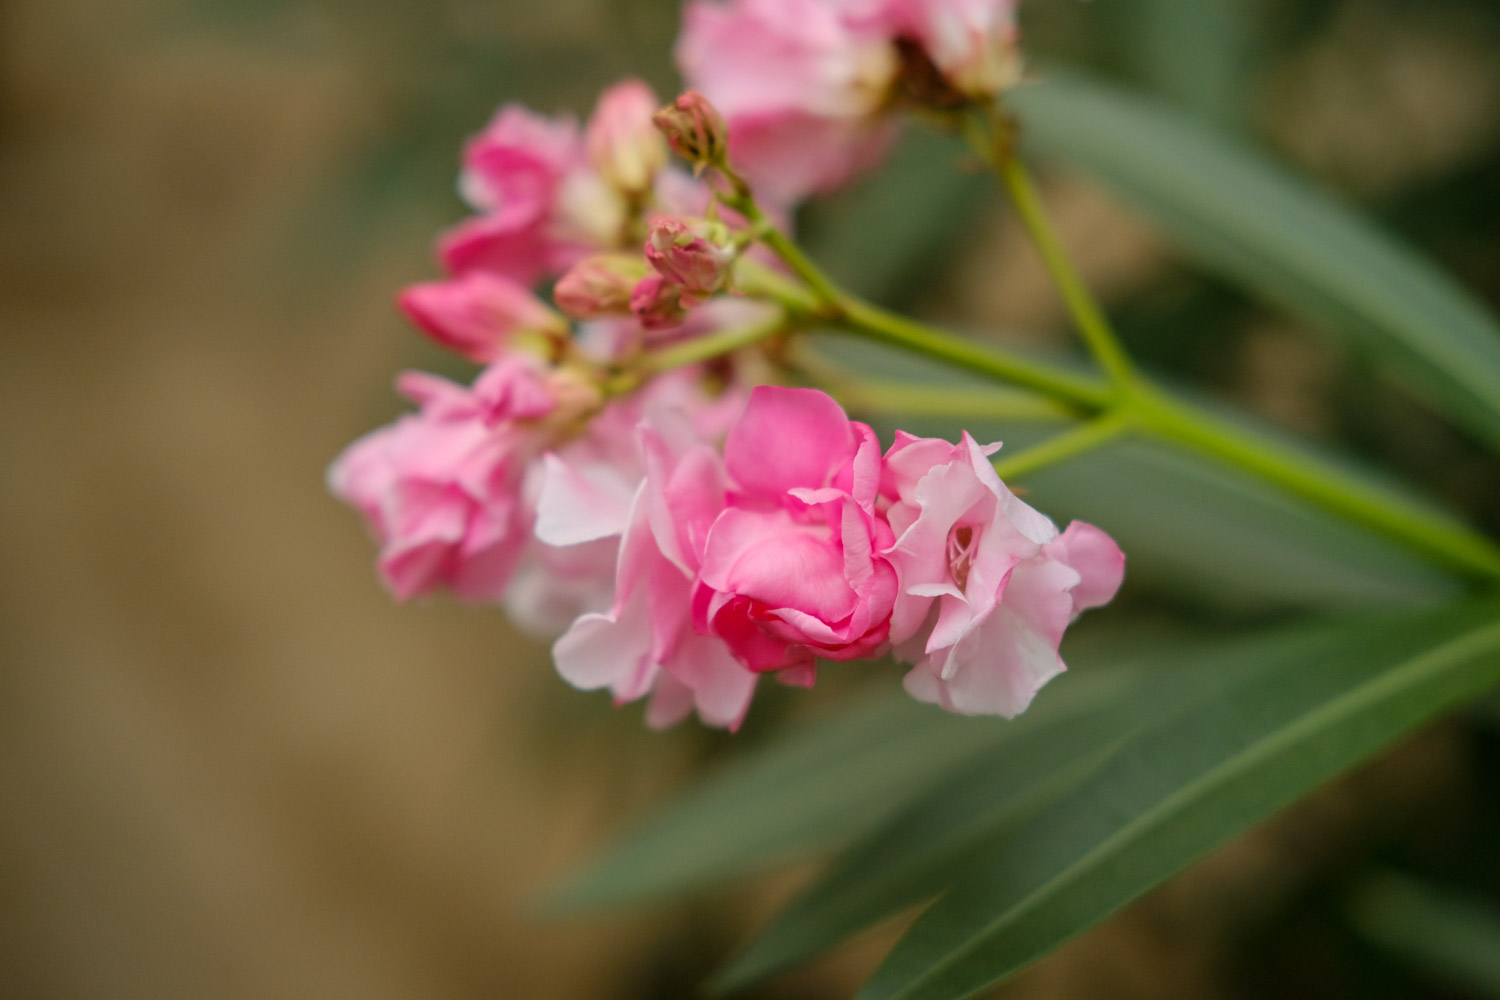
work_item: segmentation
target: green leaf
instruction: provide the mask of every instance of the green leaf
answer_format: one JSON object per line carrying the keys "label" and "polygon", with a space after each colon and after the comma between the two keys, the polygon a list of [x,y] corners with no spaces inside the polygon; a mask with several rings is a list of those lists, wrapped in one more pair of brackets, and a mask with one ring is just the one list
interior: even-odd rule
{"label": "green leaf", "polygon": [[[1006,742],[1027,728],[989,718],[959,718],[895,694],[810,725],[730,765],[653,816],[581,872],[548,894],[548,901],[562,908],[600,907],[688,893],[720,881],[799,858],[861,833],[887,816],[908,796],[924,788],[933,778],[982,749]],[[1114,681],[1112,677],[1060,686],[1038,702],[1060,710],[1076,699],[1093,697]]]}
{"label": "green leaf", "polygon": [[1127,690],[1104,706],[1079,705],[1070,711],[1043,713],[1046,720],[1002,744],[982,750],[843,852],[824,875],[779,913],[768,928],[713,981],[717,990],[734,991],[823,952],[851,935],[910,906],[935,896],[985,842],[1010,828],[1080,780],[1103,759],[1103,753],[1142,722],[1143,694],[1159,690],[1165,671],[1152,671],[1132,680]]}
{"label": "green leaf", "polygon": [[1066,75],[1014,93],[1013,104],[1023,117],[1023,135],[1041,149],[1087,171],[1148,216],[1198,261],[1342,334],[1384,360],[1392,372],[1434,408],[1495,446],[1500,446],[1500,325],[1478,300],[1425,259],[1342,204],[1266,158],[1168,108],[1101,83]]}
{"label": "green leaf", "polygon": [[1350,894],[1348,911],[1351,924],[1370,941],[1442,979],[1483,996],[1500,998],[1500,911],[1472,898],[1391,872],[1365,877]]}
{"label": "green leaf", "polygon": [[1230,688],[1133,737],[1082,785],[999,842],[916,922],[859,996],[863,1000],[949,1000],[966,997],[1028,964],[1224,842],[1436,714],[1500,684],[1500,604],[1489,601],[1417,616],[1357,620],[1278,635],[1238,654],[1259,662]]}

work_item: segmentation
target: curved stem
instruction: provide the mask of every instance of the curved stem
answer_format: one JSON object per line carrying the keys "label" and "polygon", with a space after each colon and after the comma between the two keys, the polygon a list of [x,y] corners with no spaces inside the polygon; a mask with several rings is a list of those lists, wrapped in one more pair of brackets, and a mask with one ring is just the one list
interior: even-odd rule
{"label": "curved stem", "polygon": [[639,372],[657,374],[711,360],[793,329],[795,325],[784,312],[779,311],[775,316],[760,322],[689,340],[677,345],[642,354],[632,367]]}
{"label": "curved stem", "polygon": [[1013,456],[1000,458],[993,463],[997,473],[1003,481],[1027,475],[1046,466],[1058,463],[1094,449],[1123,434],[1132,427],[1135,417],[1129,410],[1116,410],[1076,426]]}
{"label": "curved stem", "polygon": [[818,378],[847,409],[866,413],[890,413],[904,416],[970,418],[1040,422],[1066,421],[1076,416],[1075,412],[1042,396],[1002,389],[962,388],[879,380],[853,379],[841,381],[836,376]]}
{"label": "curved stem", "polygon": [[1009,195],[1026,230],[1062,297],[1069,313],[1090,351],[1114,383],[1124,386],[1138,381],[1135,369],[1107,318],[1073,265],[1057,234],[1027,169],[1015,150],[1013,124],[992,106],[966,118],[964,131],[970,145],[994,171]]}

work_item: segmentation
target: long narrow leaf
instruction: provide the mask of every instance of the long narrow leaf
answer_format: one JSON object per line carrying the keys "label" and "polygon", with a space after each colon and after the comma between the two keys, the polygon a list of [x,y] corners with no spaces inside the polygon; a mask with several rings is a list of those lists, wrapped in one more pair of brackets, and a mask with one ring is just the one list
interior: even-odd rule
{"label": "long narrow leaf", "polygon": [[918,920],[860,995],[861,1000],[951,1000],[968,996],[1039,957],[1222,843],[1441,711],[1500,685],[1500,604],[1490,600],[1432,613],[1319,628],[1262,650],[1264,663],[1229,691],[1134,737],[1082,785],[999,843]]}
{"label": "long narrow leaf", "polygon": [[1393,873],[1368,876],[1351,893],[1347,912],[1354,927],[1373,943],[1444,981],[1473,991],[1477,995],[1500,998],[1500,908],[1485,905],[1483,901]]}
{"label": "long narrow leaf", "polygon": [[991,718],[957,718],[900,695],[884,698],[812,725],[728,767],[662,810],[610,848],[590,866],[552,891],[547,900],[560,908],[599,907],[684,894],[734,876],[762,870],[838,844],[871,828],[936,777],[982,749],[1008,741],[1078,700],[1098,698],[1115,683],[1113,677],[1084,677],[1055,687],[1040,698],[1035,714],[1014,725]]}
{"label": "long narrow leaf", "polygon": [[[826,951],[857,932],[943,891],[987,844],[1084,779],[1125,736],[1207,691],[1222,689],[1234,673],[1221,664],[1206,671],[1202,652],[1179,658],[1178,666],[1138,672],[1117,695],[1100,705],[1081,705],[1073,712],[1052,712],[1045,722],[1014,739],[980,753],[849,847],[818,880],[791,902],[761,935],[714,980],[719,990],[736,990]],[[1069,656],[1078,663],[1090,658]]]}
{"label": "long narrow leaf", "polygon": [[1067,75],[1016,92],[1013,100],[1024,121],[1024,135],[1040,148],[1088,172],[1155,221],[1179,245],[1209,267],[1316,320],[1384,359],[1391,370],[1432,406],[1493,445],[1500,446],[1500,324],[1478,300],[1426,260],[1343,205],[1259,154],[1171,109],[1104,84]]}

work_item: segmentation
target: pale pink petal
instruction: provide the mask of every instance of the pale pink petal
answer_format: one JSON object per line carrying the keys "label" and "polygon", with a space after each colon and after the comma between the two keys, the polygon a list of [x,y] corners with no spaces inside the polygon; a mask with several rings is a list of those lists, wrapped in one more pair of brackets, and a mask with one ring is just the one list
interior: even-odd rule
{"label": "pale pink petal", "polygon": [[536,536],[548,545],[570,546],[624,533],[635,487],[619,471],[606,465],[571,465],[552,452],[542,458],[542,483],[537,502]]}
{"label": "pale pink petal", "polygon": [[1113,599],[1123,580],[1125,557],[1111,537],[1093,525],[1075,521],[1054,541],[1044,548],[1048,556],[1070,566],[1079,573],[1082,581],[1072,590],[1075,612],[1104,605]]}

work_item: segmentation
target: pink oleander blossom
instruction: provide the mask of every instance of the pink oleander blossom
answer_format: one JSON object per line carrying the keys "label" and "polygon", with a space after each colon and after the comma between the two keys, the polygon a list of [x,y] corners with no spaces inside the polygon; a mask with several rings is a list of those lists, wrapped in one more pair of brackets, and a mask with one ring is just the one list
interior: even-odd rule
{"label": "pink oleander blossom", "polygon": [[724,506],[726,487],[722,461],[703,431],[711,430],[676,407],[655,408],[637,429],[638,452],[646,474],[628,500],[613,487],[555,456],[549,456],[537,534],[553,545],[579,545],[618,535],[620,542],[613,604],[606,610],[580,616],[554,646],[554,657],[561,676],[580,689],[609,688],[618,704],[651,696],[646,721],[657,728],[675,723],[695,709],[707,724],[736,729],[747,710],[756,680],[720,638],[695,632],[690,612],[691,594],[708,528]]}
{"label": "pink oleander blossom", "polygon": [[527,332],[558,338],[567,336],[568,328],[564,321],[526,288],[506,278],[485,271],[472,271],[453,279],[411,285],[398,297],[398,305],[413,323],[435,342],[475,362],[486,364],[497,360],[507,352],[517,334]]}
{"label": "pink oleander blossom", "polygon": [[960,444],[900,434],[886,456],[882,489],[890,504],[887,515],[897,540],[885,550],[901,581],[891,628],[898,657],[915,665],[904,682],[911,695],[958,713],[1014,716],[1025,710],[1038,690],[1065,668],[1057,650],[1065,628],[1082,610],[1109,602],[1122,582],[1124,558],[1112,540],[1098,528],[1076,521],[1060,535],[1051,521],[1015,497],[998,478],[989,459],[996,446],[982,448],[965,433]]}
{"label": "pink oleander blossom", "polygon": [[730,159],[766,199],[785,204],[839,184],[879,156],[891,134],[875,117],[888,93],[899,64],[880,23],[850,16],[860,5],[832,0],[694,0],[687,8],[675,54],[688,85],[709,98],[728,125]]}
{"label": "pink oleander blossom", "polygon": [[686,82],[712,102],[728,124],[730,161],[767,198],[784,205],[840,185],[876,163],[890,146],[897,125],[886,112],[901,100],[943,107],[993,96],[1017,78],[1015,0],[691,0],[675,53]]}
{"label": "pink oleander blossom", "polygon": [[989,98],[1017,82],[1019,71],[1016,17],[1017,0],[871,0],[868,16],[891,37],[905,39],[915,45],[954,91],[967,97]]}
{"label": "pink oleander blossom", "polygon": [[606,90],[601,96],[588,124],[585,138],[588,155],[594,170],[612,187],[629,197],[637,197],[650,191],[657,175],[666,165],[668,152],[665,140],[652,121],[660,103],[649,87],[639,80],[627,80]]}
{"label": "pink oleander blossom", "polygon": [[501,598],[530,539],[532,512],[523,496],[524,478],[533,445],[530,423],[548,415],[555,405],[541,372],[528,361],[512,358],[490,367],[468,389],[429,374],[409,373],[399,378],[398,389],[421,409],[356,441],[329,467],[329,490],[363,513],[380,547],[377,568],[396,598],[404,600],[444,587],[472,602]]}
{"label": "pink oleander blossom", "polygon": [[603,91],[583,132],[572,117],[547,118],[508,104],[466,148],[459,189],[479,214],[459,224],[439,239],[439,252],[446,269],[457,275],[473,270],[490,271],[525,285],[561,274],[589,254],[623,248],[632,210],[667,188],[673,202],[683,187],[702,187],[681,179],[667,182],[665,143],[650,122],[657,99],[641,81],[627,80]]}
{"label": "pink oleander blossom", "polygon": [[889,527],[876,511],[881,459],[878,441],[869,426],[851,421],[831,398],[817,390],[762,387],[753,390],[746,408],[728,435],[723,457],[729,485],[725,508],[714,520],[706,538],[693,609],[699,631],[722,636],[742,662],[755,671],[790,670],[782,679],[810,685],[815,659],[850,660],[878,654],[886,646],[898,582],[892,564],[880,554],[893,540]]}

